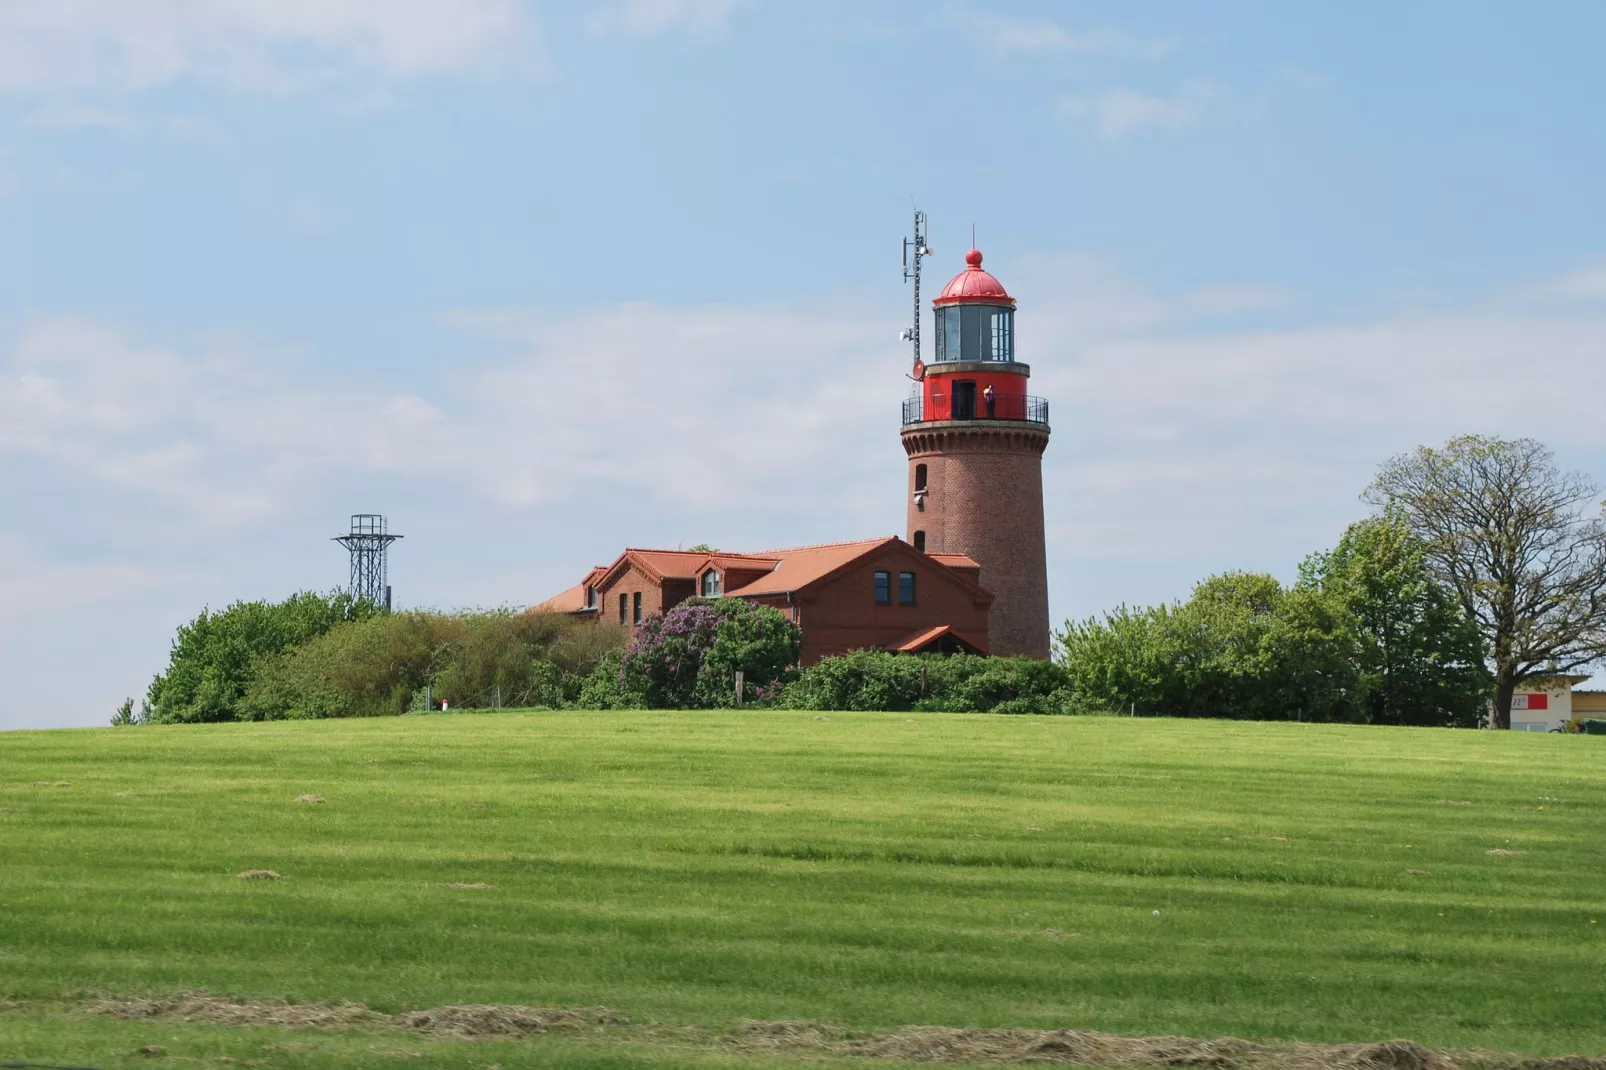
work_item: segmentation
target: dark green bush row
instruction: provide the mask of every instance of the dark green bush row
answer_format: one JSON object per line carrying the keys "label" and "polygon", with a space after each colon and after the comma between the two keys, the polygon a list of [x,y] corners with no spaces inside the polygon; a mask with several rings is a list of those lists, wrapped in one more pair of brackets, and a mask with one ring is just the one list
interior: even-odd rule
{"label": "dark green bush row", "polygon": [[1084,712],[1074,697],[1065,669],[1055,663],[1018,657],[994,658],[966,655],[942,656],[932,655],[912,656],[868,649],[825,659],[803,671],[776,696],[774,705],[793,709],[981,712],[1054,714]]}
{"label": "dark green bush row", "polygon": [[[278,604],[238,603],[220,614],[204,614],[180,630],[167,671],[156,678],[138,720],[157,723],[392,715],[424,707],[426,689],[455,708],[502,706],[559,706],[576,704],[593,672],[611,655],[615,675],[624,629],[553,614],[520,614],[504,611],[453,614],[419,611],[384,614],[340,596],[303,594]],[[116,723],[129,723],[121,711]]]}

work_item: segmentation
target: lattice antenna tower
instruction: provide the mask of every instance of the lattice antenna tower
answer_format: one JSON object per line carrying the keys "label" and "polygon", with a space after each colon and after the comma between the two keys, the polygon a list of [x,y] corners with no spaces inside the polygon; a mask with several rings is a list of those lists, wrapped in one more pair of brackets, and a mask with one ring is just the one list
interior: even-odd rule
{"label": "lattice antenna tower", "polygon": [[914,363],[921,362],[921,335],[922,309],[920,292],[921,262],[924,257],[932,255],[927,236],[927,214],[917,209],[914,213],[913,237],[903,239],[903,257],[904,281],[913,283],[913,314],[912,325],[901,332],[900,340],[912,342]]}
{"label": "lattice antenna tower", "polygon": [[350,556],[350,593],[356,598],[364,598],[389,612],[392,602],[391,588],[388,582],[388,549],[390,544],[403,536],[388,533],[388,522],[386,516],[375,514],[355,514],[351,516],[349,533],[332,539],[348,549]]}

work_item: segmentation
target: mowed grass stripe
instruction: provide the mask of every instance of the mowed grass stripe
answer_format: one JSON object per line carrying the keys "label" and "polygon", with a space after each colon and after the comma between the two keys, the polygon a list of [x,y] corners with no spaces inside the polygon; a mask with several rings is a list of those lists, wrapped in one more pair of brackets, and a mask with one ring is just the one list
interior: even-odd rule
{"label": "mowed grass stripe", "polygon": [[[467,1002],[613,1007],[635,1019],[723,1027],[740,1018],[800,1018],[881,1031],[916,1022],[1351,1041],[1406,1034],[1427,1044],[1547,1053],[1599,1049],[1606,1004],[1606,882],[1606,741],[1490,733],[1210,722],[933,715],[657,712],[517,714],[0,735],[0,876],[0,999],[59,999],[90,991],[142,994],[197,988],[240,997],[359,1001],[384,1011]],[[279,871],[280,881],[235,881],[249,867]]]}

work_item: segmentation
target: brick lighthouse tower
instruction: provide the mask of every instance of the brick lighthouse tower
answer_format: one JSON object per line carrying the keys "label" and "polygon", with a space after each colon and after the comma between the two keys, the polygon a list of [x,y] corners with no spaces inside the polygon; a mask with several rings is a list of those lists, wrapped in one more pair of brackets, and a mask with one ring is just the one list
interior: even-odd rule
{"label": "brick lighthouse tower", "polygon": [[918,348],[913,373],[919,391],[904,403],[902,442],[909,460],[908,542],[925,552],[965,554],[980,564],[980,582],[995,595],[990,617],[989,653],[1049,658],[1050,648],[1041,459],[1050,437],[1047,401],[1028,395],[1029,366],[1015,360],[1013,319],[1016,303],[997,279],[982,268],[982,252],[972,248],[965,256],[966,266],[934,300],[935,352],[929,367],[920,362]]}

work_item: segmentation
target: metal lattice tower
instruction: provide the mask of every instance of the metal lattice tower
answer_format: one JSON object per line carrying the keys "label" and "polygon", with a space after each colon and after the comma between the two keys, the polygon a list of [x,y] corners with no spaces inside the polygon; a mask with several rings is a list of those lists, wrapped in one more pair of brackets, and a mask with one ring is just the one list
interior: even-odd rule
{"label": "metal lattice tower", "polygon": [[391,607],[391,589],[388,583],[387,557],[390,543],[403,536],[388,533],[388,522],[386,516],[375,514],[353,514],[351,518],[350,533],[333,538],[350,552],[350,593],[355,597],[364,598],[388,611]]}
{"label": "metal lattice tower", "polygon": [[933,254],[927,243],[927,214],[917,208],[914,212],[914,233],[912,239],[906,238],[903,243],[904,280],[913,283],[913,324],[901,333],[900,340],[912,342],[914,363],[921,362],[921,329],[922,312],[920,291],[922,258]]}

